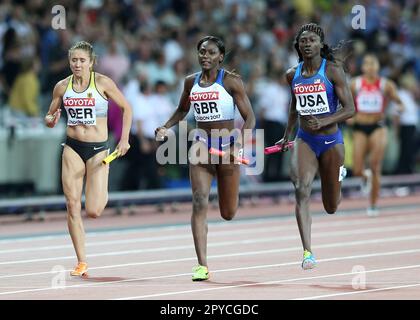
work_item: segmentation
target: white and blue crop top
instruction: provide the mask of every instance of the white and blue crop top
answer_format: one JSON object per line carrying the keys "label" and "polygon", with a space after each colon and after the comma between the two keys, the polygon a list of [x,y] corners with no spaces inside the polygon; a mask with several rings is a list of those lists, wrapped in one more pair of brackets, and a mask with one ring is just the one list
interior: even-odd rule
{"label": "white and blue crop top", "polygon": [[225,72],[224,69],[219,69],[216,80],[212,85],[205,87],[200,86],[199,82],[201,77],[201,72],[197,73],[190,94],[190,105],[194,110],[194,115],[197,122],[207,122],[218,121],[233,120],[235,116],[235,111],[236,107],[233,98],[226,90],[223,85],[223,80]]}
{"label": "white and blue crop top", "polygon": [[296,109],[301,116],[308,115],[321,115],[332,114],[337,111],[338,99],[335,93],[333,84],[329,80],[326,75],[326,59],[323,58],[319,69],[317,73],[310,77],[303,77],[301,73],[303,64],[303,62],[300,62],[296,70],[292,82],[292,86],[296,101]]}
{"label": "white and blue crop top", "polygon": [[89,85],[83,92],[77,92],[73,90],[73,74],[70,78],[65,92],[63,96],[63,104],[67,114],[67,125],[71,126],[78,125],[96,125],[96,117],[107,117],[108,105],[108,100],[100,94],[96,87],[95,80],[95,73],[91,71]]}

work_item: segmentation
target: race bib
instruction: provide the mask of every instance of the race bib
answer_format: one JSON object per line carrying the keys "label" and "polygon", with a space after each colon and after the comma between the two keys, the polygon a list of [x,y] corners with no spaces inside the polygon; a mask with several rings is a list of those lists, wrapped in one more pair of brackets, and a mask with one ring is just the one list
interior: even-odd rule
{"label": "race bib", "polygon": [[68,118],[67,123],[70,126],[83,124],[81,125],[96,125],[96,117],[95,98],[65,98],[63,102]]}
{"label": "race bib", "polygon": [[368,113],[378,113],[382,112],[383,100],[383,95],[377,92],[361,92],[357,97],[356,104],[357,102],[357,107],[358,111]]}
{"label": "race bib", "polygon": [[300,115],[314,115],[328,113],[330,112],[325,84],[323,83],[319,83],[317,84],[299,84],[295,85],[294,89],[294,93],[296,98],[296,108]]}
{"label": "race bib", "polygon": [[219,92],[215,91],[210,92],[199,92],[190,94],[190,99],[191,105],[194,109],[194,113],[196,121],[219,121],[223,119],[222,109],[218,103],[219,99]]}

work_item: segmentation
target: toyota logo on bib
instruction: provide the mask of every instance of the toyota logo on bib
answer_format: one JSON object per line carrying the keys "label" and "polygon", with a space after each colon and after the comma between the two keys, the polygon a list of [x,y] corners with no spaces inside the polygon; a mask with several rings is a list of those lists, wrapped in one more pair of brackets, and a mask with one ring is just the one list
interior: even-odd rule
{"label": "toyota logo on bib", "polygon": [[295,84],[294,93],[296,97],[296,101],[297,103],[296,107],[298,112],[302,115],[315,114],[321,114],[330,112],[326,90],[325,83],[303,84]]}

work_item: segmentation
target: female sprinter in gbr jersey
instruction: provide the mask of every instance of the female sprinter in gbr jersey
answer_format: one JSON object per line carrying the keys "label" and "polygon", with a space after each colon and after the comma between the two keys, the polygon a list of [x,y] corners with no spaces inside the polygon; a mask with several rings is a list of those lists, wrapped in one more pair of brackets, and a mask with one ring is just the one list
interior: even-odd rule
{"label": "female sprinter in gbr jersey", "polygon": [[211,36],[207,36],[200,40],[197,46],[199,62],[202,68],[201,72],[188,76],[185,80],[183,92],[177,109],[165,125],[156,129],[156,136],[161,138],[167,135],[167,130],[184,118],[192,106],[198,127],[195,131],[195,140],[189,154],[194,154],[193,150],[203,151],[198,162],[190,157],[190,176],[192,191],[193,210],[191,219],[191,223],[198,264],[193,270],[192,281],[201,281],[209,279],[209,274],[207,260],[207,213],[210,189],[213,178],[217,177],[218,196],[221,216],[227,220],[231,220],[237,212],[240,175],[239,165],[230,159],[226,163],[210,156],[208,151],[212,148],[219,150],[226,150],[226,155],[230,156],[231,146],[236,143],[241,132],[234,130],[234,123],[235,111],[237,107],[245,122],[241,130],[252,129],[255,125],[255,116],[241,80],[238,76],[221,68],[225,53],[225,46],[221,39]]}

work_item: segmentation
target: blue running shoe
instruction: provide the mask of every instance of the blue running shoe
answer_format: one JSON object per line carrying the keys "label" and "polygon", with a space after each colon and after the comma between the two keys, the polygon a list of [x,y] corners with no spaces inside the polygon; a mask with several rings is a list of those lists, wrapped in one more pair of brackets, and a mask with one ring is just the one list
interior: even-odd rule
{"label": "blue running shoe", "polygon": [[311,269],[315,268],[316,264],[316,261],[314,256],[310,251],[306,250],[304,250],[302,265],[302,269],[305,270]]}

